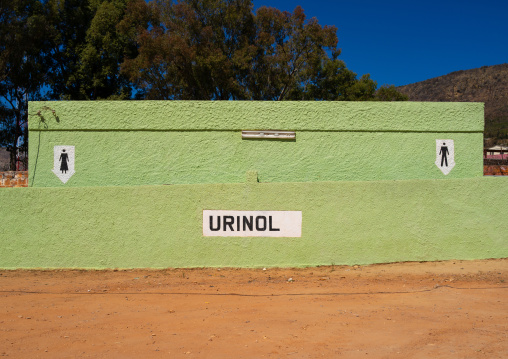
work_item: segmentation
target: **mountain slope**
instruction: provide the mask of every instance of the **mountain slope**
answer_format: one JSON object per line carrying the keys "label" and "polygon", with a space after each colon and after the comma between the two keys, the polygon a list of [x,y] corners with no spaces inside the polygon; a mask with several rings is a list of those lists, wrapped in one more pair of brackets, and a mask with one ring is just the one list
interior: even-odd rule
{"label": "mountain slope", "polygon": [[485,102],[485,137],[493,137],[499,140],[508,138],[508,63],[499,65],[481,67],[476,69],[457,71],[446,75],[399,87],[397,89],[408,96],[410,101],[435,101],[439,102],[443,101],[462,102]]}

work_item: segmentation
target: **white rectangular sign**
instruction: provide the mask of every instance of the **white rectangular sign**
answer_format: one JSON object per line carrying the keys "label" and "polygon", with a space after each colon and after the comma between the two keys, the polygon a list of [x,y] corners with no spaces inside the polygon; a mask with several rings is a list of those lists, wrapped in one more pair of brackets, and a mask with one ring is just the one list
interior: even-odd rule
{"label": "white rectangular sign", "polygon": [[203,210],[203,236],[209,236],[232,237],[301,237],[302,227],[302,211],[253,211]]}

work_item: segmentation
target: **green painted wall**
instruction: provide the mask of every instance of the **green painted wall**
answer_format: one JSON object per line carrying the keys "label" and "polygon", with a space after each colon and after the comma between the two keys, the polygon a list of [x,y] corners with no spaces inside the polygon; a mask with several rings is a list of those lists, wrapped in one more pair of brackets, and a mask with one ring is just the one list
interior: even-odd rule
{"label": "green painted wall", "polygon": [[[483,103],[285,102],[107,102],[60,102],[29,102],[30,168],[30,188],[0,190],[2,225],[0,235],[0,268],[110,268],[232,266],[242,267],[380,263],[385,262],[508,257],[508,240],[505,225],[508,212],[508,183],[505,178],[482,178]],[[270,210],[303,211],[302,238],[234,237],[202,237],[202,211],[206,210]],[[64,185],[52,172],[54,146],[75,146],[75,175]],[[437,139],[454,139],[456,167],[446,177],[435,165]],[[295,130],[296,141],[242,140],[240,130],[270,130]]]}
{"label": "green painted wall", "polygon": [[[406,102],[394,103],[372,102],[193,102],[186,101],[94,102],[61,102],[29,102],[30,134],[29,159],[30,185],[36,187],[110,186],[172,184],[238,183],[243,182],[246,171],[257,171],[260,182],[294,182],[460,178],[481,177],[483,173],[482,153],[483,139],[483,103],[424,103]],[[76,174],[64,185],[51,171],[53,164],[53,147],[59,145],[76,146]],[[454,139],[456,167],[445,177],[435,165],[435,139]],[[265,130],[269,129],[296,131],[296,141],[241,140],[241,130]],[[45,106],[55,110],[55,116]],[[42,109],[40,117],[35,114]]]}
{"label": "green painted wall", "polygon": [[[471,178],[467,179],[288,183],[203,184],[193,185],[154,186],[39,188],[7,188],[0,191],[2,230],[0,237],[0,268],[104,268],[233,266],[240,267],[324,265],[335,264],[363,264],[385,262],[508,257],[508,234],[506,230],[508,181],[504,178]],[[258,210],[301,210],[303,215],[302,238],[202,237],[202,213],[203,209]]]}

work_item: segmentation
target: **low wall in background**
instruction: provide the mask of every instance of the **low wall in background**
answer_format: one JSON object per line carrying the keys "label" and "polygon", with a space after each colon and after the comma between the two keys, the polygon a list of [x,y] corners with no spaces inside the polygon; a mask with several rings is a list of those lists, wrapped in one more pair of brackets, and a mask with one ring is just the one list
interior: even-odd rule
{"label": "low wall in background", "polygon": [[489,176],[508,176],[508,165],[484,165],[484,175]]}
{"label": "low wall in background", "polygon": [[0,188],[7,187],[28,187],[28,171],[7,171],[5,172],[0,172]]}
{"label": "low wall in background", "polygon": [[[506,228],[508,209],[508,183],[505,178],[486,177],[464,179],[293,183],[206,184],[162,186],[36,188],[7,188],[0,191],[2,227],[0,239],[0,268],[95,268],[238,267],[290,267],[341,264],[363,264],[405,261],[426,261],[456,259],[475,259],[508,257],[508,232]],[[267,210],[302,211],[302,236],[297,238],[235,237],[203,237],[203,210]]]}

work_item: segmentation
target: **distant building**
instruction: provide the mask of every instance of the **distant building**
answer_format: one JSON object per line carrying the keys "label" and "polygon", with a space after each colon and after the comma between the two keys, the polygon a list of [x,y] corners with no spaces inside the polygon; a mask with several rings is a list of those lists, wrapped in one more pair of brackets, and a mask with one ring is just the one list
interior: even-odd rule
{"label": "distant building", "polygon": [[494,146],[487,149],[485,158],[490,159],[508,159],[508,147],[502,146]]}

